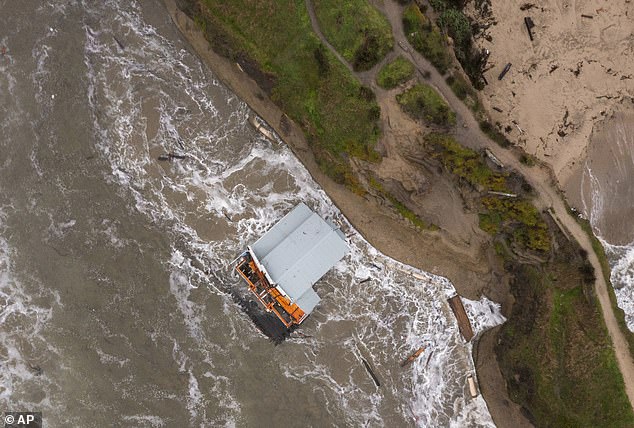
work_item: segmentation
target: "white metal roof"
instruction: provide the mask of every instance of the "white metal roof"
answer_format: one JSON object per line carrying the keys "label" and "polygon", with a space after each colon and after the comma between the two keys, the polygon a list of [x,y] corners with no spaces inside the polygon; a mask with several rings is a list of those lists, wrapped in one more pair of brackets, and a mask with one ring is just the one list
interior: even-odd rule
{"label": "white metal roof", "polygon": [[250,247],[260,264],[271,281],[307,314],[311,312],[320,300],[319,296],[313,291],[312,286],[318,280],[349,251],[344,235],[337,227],[323,219],[304,204],[300,203],[276,224],[264,235]]}

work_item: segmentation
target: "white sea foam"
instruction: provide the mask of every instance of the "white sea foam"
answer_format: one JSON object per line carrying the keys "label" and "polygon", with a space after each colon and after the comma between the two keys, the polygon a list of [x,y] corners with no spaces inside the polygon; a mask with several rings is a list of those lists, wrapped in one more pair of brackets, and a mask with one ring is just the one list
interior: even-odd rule
{"label": "white sea foam", "polygon": [[157,416],[153,415],[134,415],[130,416],[126,415],[122,415],[123,420],[133,423],[136,426],[147,426],[151,427],[156,428],[167,426],[166,422],[161,418]]}
{"label": "white sea foam", "polygon": [[624,310],[627,325],[630,330],[634,332],[634,243],[624,246],[612,245],[601,238],[601,242],[606,252],[611,268],[611,282],[615,287],[615,292],[617,299],[618,306]]}
{"label": "white sea foam", "polygon": [[203,396],[199,389],[197,380],[191,370],[189,372],[189,395],[187,401],[187,407],[191,415],[192,423],[194,422],[198,413],[198,409],[201,407],[203,400]]}
{"label": "white sea foam", "polygon": [[50,408],[50,403],[46,394],[37,402],[32,402],[21,394],[29,386],[36,385],[46,391],[50,385],[49,379],[39,368],[39,358],[33,355],[34,351],[42,352],[49,351],[55,352],[55,349],[45,342],[41,334],[51,317],[53,310],[38,305],[33,302],[35,296],[26,291],[22,282],[16,278],[13,262],[13,251],[6,239],[5,214],[3,210],[0,214],[0,326],[0,360],[2,367],[0,371],[0,407],[7,409],[12,408]]}

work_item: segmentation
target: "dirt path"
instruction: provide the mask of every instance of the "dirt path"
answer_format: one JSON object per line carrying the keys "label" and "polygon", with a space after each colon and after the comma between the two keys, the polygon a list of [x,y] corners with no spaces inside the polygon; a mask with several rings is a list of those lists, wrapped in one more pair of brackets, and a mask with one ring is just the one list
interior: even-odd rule
{"label": "dirt path", "polygon": [[431,71],[429,82],[444,96],[452,109],[456,112],[457,120],[456,135],[460,142],[475,149],[489,148],[508,167],[521,173],[533,187],[537,195],[534,202],[542,210],[551,208],[558,219],[584,250],[588,252],[588,257],[596,273],[595,289],[607,328],[613,343],[618,364],[624,379],[626,391],[631,404],[634,409],[634,363],[625,337],[619,326],[609,298],[608,286],[602,274],[602,269],[589,238],[578,223],[568,212],[551,171],[543,166],[529,167],[521,163],[512,151],[501,148],[480,131],[479,125],[467,106],[458,99],[448,86],[443,78],[424,57],[414,50],[405,37],[402,24],[403,7],[392,1],[386,1],[384,11],[392,27],[396,44],[407,48],[407,53],[417,68]]}
{"label": "dirt path", "polygon": [[[376,77],[384,65],[392,61],[403,53],[402,48],[393,49],[368,71],[356,71],[336,50],[321,31],[312,0],[305,0],[306,9],[314,32],[320,40],[351,73],[364,85],[373,90],[381,110],[381,119],[383,135],[378,144],[383,152],[382,163],[373,170],[378,178],[398,183],[394,192],[410,198],[411,206],[419,216],[441,228],[435,234],[434,239],[438,239],[453,254],[459,257],[464,256],[462,270],[470,272],[456,275],[455,270],[449,270],[444,267],[434,272],[450,277],[461,294],[470,298],[476,298],[482,294],[483,286],[489,289],[491,274],[484,257],[482,248],[489,239],[477,226],[477,216],[464,213],[462,208],[463,202],[451,184],[445,183],[441,177],[434,176],[434,185],[423,190],[421,183],[427,180],[420,168],[411,158],[412,147],[417,147],[416,139],[420,133],[420,124],[408,116],[396,102],[395,95],[400,89],[383,89],[377,84]],[[439,207],[450,211],[452,215],[438,216]],[[425,197],[412,200],[411,193],[415,194],[424,193]]]}
{"label": "dirt path", "polygon": [[[357,78],[369,86],[376,87],[374,82],[376,74],[385,62],[394,58],[400,49],[403,55],[411,60],[419,72],[428,71],[431,76],[425,81],[434,87],[445,99],[456,114],[457,124],[454,134],[461,143],[474,149],[490,148],[507,168],[513,169],[522,174],[535,190],[536,195],[534,203],[541,210],[551,209],[558,220],[588,254],[588,258],[596,273],[595,291],[599,300],[604,320],[613,344],[618,365],[623,377],[630,404],[634,409],[634,364],[626,338],[620,328],[612,307],[607,284],[602,274],[602,269],[597,256],[594,251],[590,240],[577,221],[569,214],[551,170],[543,166],[529,167],[521,163],[516,155],[510,150],[502,148],[492,141],[479,129],[479,125],[469,109],[453,92],[446,83],[444,77],[420,54],[410,45],[404,33],[402,17],[404,7],[393,1],[386,1],[381,8],[392,28],[395,45],[395,50],[369,72],[355,73],[351,66],[326,39],[320,29],[311,0],[305,0],[313,29],[320,39]],[[376,91],[379,104],[383,104],[381,97],[390,96],[384,91]]]}
{"label": "dirt path", "polygon": [[376,89],[375,78],[380,70],[385,64],[394,60],[398,56],[398,52],[394,50],[385,55],[383,59],[369,70],[361,72],[355,71],[350,63],[335,49],[322,32],[311,0],[305,0],[306,7],[311,23],[312,28],[315,33],[323,44],[328,48],[343,65],[365,85]]}

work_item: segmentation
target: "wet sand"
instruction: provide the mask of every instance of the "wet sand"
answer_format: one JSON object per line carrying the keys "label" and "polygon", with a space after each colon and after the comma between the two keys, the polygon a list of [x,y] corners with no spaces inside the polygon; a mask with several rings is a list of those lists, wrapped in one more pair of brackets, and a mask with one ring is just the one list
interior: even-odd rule
{"label": "wet sand", "polygon": [[595,125],[588,145],[586,159],[576,168],[565,186],[566,194],[572,204],[590,220],[597,234],[610,243],[616,245],[627,245],[634,242],[634,185],[634,103],[626,102],[621,104],[605,119]]}

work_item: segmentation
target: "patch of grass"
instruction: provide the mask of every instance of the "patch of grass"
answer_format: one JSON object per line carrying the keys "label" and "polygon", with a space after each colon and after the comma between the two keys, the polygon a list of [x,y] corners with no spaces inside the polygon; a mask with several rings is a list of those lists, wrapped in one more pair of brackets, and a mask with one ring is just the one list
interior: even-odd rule
{"label": "patch of grass", "polygon": [[437,92],[430,86],[426,84],[420,83],[413,86],[397,96],[397,100],[405,112],[415,119],[423,119],[434,124],[444,126],[451,126],[455,124],[455,114]]}
{"label": "patch of grass", "polygon": [[522,153],[519,159],[521,163],[530,167],[534,166],[536,163],[535,158],[531,155],[527,153]]}
{"label": "patch of grass", "polygon": [[383,66],[383,67],[379,72],[377,76],[377,82],[379,86],[385,89],[391,89],[409,80],[413,77],[415,70],[414,65],[409,61],[401,56],[399,56],[393,61]]}
{"label": "patch of grass", "polygon": [[427,17],[423,14],[416,4],[411,4],[404,10],[403,19],[404,31],[411,45],[433,64],[436,69],[442,74],[447,71],[451,63],[451,59],[447,50],[446,39],[441,33],[438,27]]}
{"label": "patch of grass", "polygon": [[377,191],[377,192],[388,200],[399,214],[420,230],[427,230],[432,231],[439,230],[437,226],[431,223],[425,221],[408,208],[393,195],[387,191],[381,183],[372,175],[368,179],[369,186]]}
{"label": "patch of grass", "polygon": [[421,230],[436,230],[438,229],[435,225],[428,223],[423,220],[392,195],[387,192],[385,195],[395,208],[399,214],[407,220],[410,221],[413,225]]}
{"label": "patch of grass", "polygon": [[479,122],[479,126],[482,132],[486,134],[488,137],[499,145],[504,148],[510,147],[512,144],[501,132],[488,121],[483,120]]}
{"label": "patch of grass", "polygon": [[355,187],[355,179],[348,160],[350,156],[375,162],[381,156],[373,149],[379,135],[378,119],[381,113],[372,91],[363,87],[352,75],[320,42],[312,31],[304,0],[261,1],[257,0],[197,0],[194,16],[214,48],[221,46],[220,53],[241,63],[246,72],[258,82],[270,95],[273,101],[277,104],[296,122],[302,126],[321,169],[335,181]]}
{"label": "patch of grass", "polygon": [[496,350],[501,369],[507,381],[511,398],[525,408],[536,427],[634,427],[634,416],[625,392],[623,382],[600,311],[594,302],[587,299],[583,291],[584,276],[582,272],[583,259],[575,254],[576,244],[563,243],[553,261],[542,267],[514,264],[511,290],[516,300],[509,318],[502,328]]}
{"label": "patch of grass", "polygon": [[587,259],[587,255],[574,241],[570,243],[553,224],[553,235],[557,241],[557,250],[547,262],[538,264],[521,262],[505,251],[506,245],[496,242],[495,251],[504,258],[506,270],[512,274],[511,291],[515,299],[510,316],[500,331],[496,352],[501,370],[507,382],[510,397],[522,406],[536,427],[634,427],[634,415],[625,392],[624,384],[598,304],[592,293],[595,274]]}
{"label": "patch of grass", "polygon": [[504,198],[488,196],[480,200],[486,212],[480,216],[480,228],[493,235],[501,233],[508,237],[512,237],[512,241],[523,248],[546,253],[551,249],[551,241],[548,227],[533,204],[522,198]]}
{"label": "patch of grass", "polygon": [[425,142],[432,150],[434,157],[438,159],[447,170],[461,179],[464,180],[479,191],[489,191],[510,192],[506,181],[508,176],[506,173],[496,172],[490,169],[484,161],[481,155],[474,151],[461,145],[450,135],[438,133],[430,133],[425,136]]}
{"label": "patch of grass", "polygon": [[457,97],[463,101],[474,113],[478,113],[482,111],[482,106],[479,101],[476,91],[472,88],[471,84],[467,81],[459,74],[454,74],[446,77],[446,82]]}
{"label": "patch of grass", "polygon": [[393,47],[394,42],[390,25],[385,16],[365,0],[313,0],[314,7],[322,32],[329,41],[345,59],[352,64],[355,70],[361,71],[368,70],[380,61]]}

